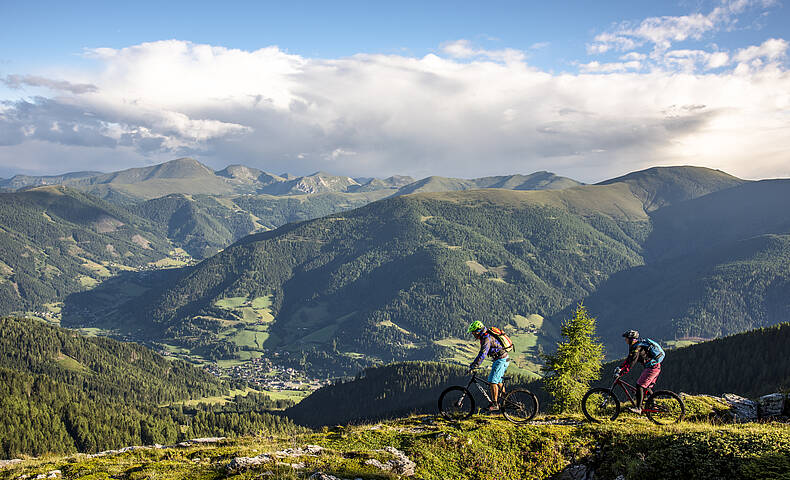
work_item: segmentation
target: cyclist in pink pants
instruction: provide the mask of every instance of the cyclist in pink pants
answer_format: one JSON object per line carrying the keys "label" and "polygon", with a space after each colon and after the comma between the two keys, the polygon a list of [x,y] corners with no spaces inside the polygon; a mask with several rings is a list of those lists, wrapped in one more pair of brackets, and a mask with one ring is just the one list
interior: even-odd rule
{"label": "cyclist in pink pants", "polygon": [[638,389],[636,402],[636,406],[629,409],[636,414],[642,414],[642,404],[644,399],[645,391],[653,386],[656,382],[661,370],[661,363],[664,359],[665,353],[662,347],[656,342],[648,338],[640,338],[638,330],[628,330],[622,334],[629,346],[629,353],[622,365],[615,370],[615,374],[627,374],[633,364],[637,362],[644,364],[644,369],[637,382]]}

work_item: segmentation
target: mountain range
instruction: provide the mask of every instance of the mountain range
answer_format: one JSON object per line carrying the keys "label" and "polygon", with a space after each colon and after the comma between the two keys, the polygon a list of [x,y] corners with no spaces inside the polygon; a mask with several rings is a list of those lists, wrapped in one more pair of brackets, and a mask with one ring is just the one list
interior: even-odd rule
{"label": "mountain range", "polygon": [[[212,351],[220,358],[249,358],[271,350],[288,352],[313,368],[348,372],[365,364],[402,359],[466,361],[474,347],[464,338],[464,327],[474,319],[510,329],[520,347],[514,356],[517,366],[527,372],[537,370],[539,351],[554,347],[559,325],[576,303],[584,301],[599,319],[607,344],[617,350],[621,328],[640,328],[663,340],[677,341],[689,337],[715,337],[785,321],[788,267],[782,259],[790,215],[777,206],[787,197],[789,180],[747,182],[718,171],[693,167],[654,168],[600,184],[539,191],[488,189],[413,194],[393,197],[350,211],[251,235],[195,266],[175,273],[161,287],[153,287],[127,305],[96,303],[102,288],[72,298],[74,305],[95,307],[92,326],[129,331],[131,326],[151,333],[150,340],[189,349],[203,348],[207,342],[219,346]],[[85,319],[66,307],[63,320],[66,325],[84,325]],[[756,268],[760,269],[759,282],[750,282]],[[759,211],[760,229],[753,225]]]}
{"label": "mountain range", "polygon": [[95,196],[118,203],[136,202],[173,194],[198,194],[226,196],[248,194],[259,194],[277,196],[318,194],[323,193],[352,193],[385,190],[391,195],[400,195],[412,193],[487,188],[501,188],[519,190],[527,190],[557,188],[579,185],[576,181],[547,172],[539,172],[529,175],[515,175],[479,178],[471,180],[439,177],[430,177],[417,181],[411,177],[396,175],[384,179],[338,176],[319,171],[307,176],[277,175],[243,165],[231,165],[217,172],[191,158],[181,158],[161,164],[108,173],[90,172],[78,172],[55,176],[34,176],[18,175],[6,180],[0,179],[0,189],[15,190],[33,186],[61,184],[85,191]]}
{"label": "mountain range", "polygon": [[[181,159],[156,166],[65,180],[66,186],[33,188],[5,194],[3,228],[12,247],[0,255],[0,298],[5,312],[57,304],[64,326],[98,328],[184,352],[195,360],[250,359],[272,351],[284,352],[281,361],[324,374],[346,373],[377,362],[396,360],[468,361],[473,349],[464,335],[464,326],[474,319],[511,329],[519,350],[513,355],[520,372],[536,372],[541,351],[553,348],[562,321],[581,300],[599,320],[601,334],[614,352],[622,329],[639,328],[664,341],[676,342],[727,335],[786,320],[790,311],[788,263],[790,216],[783,207],[790,192],[790,180],[745,181],[719,171],[696,167],[654,167],[589,186],[547,172],[467,180],[432,177],[417,181],[407,177],[369,179],[332,176],[321,172],[305,177],[274,175],[236,164],[217,172],[191,159]],[[69,238],[111,235],[127,240],[125,245],[98,238],[91,257],[79,254],[66,265],[49,251],[69,252]],[[194,266],[157,272],[156,266],[190,263],[189,254],[203,261]],[[61,198],[71,206],[58,210],[51,199]]]}

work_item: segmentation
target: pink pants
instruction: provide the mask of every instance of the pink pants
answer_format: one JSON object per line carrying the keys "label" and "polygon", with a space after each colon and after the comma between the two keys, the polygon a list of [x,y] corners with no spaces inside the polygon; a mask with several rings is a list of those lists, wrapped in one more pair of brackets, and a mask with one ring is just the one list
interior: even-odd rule
{"label": "pink pants", "polygon": [[654,366],[650,367],[646,367],[641,374],[637,382],[638,385],[646,389],[650,388],[655,384],[658,377],[660,373],[660,362]]}

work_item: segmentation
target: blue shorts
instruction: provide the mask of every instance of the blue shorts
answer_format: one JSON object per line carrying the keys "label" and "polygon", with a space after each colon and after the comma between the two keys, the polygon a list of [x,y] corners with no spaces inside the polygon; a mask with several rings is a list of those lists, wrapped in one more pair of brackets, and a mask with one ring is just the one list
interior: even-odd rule
{"label": "blue shorts", "polygon": [[509,365],[509,363],[506,358],[500,359],[494,361],[491,368],[491,371],[488,377],[488,382],[490,383],[497,384],[502,383],[502,379],[505,372]]}

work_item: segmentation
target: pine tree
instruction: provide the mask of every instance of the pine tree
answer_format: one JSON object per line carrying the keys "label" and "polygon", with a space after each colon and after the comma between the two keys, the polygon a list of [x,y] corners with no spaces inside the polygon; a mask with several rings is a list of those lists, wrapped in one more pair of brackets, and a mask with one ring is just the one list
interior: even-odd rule
{"label": "pine tree", "polygon": [[603,346],[594,335],[596,326],[594,317],[590,316],[586,308],[580,303],[577,307],[573,318],[563,323],[561,327],[561,335],[566,340],[559,341],[556,353],[543,355],[546,364],[542,367],[544,374],[544,383],[546,391],[554,397],[553,410],[557,413],[579,411],[581,398],[589,387],[590,383],[598,378],[603,357]]}

